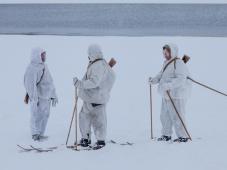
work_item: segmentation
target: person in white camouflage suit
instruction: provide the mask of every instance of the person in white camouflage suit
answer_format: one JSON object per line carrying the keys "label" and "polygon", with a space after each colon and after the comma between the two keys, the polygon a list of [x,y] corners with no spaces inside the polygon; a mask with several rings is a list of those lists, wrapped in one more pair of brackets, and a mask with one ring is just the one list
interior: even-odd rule
{"label": "person in white camouflage suit", "polygon": [[53,80],[46,64],[45,65],[46,57],[46,51],[40,48],[34,48],[32,51],[31,57],[31,61],[26,70],[24,77],[24,84],[27,94],[28,95],[31,108],[31,121],[30,123],[32,136],[33,140],[38,141],[48,138],[44,135],[50,112],[50,105],[54,106],[58,103],[58,99],[57,97]]}
{"label": "person in white camouflage suit", "polygon": [[154,84],[158,84],[158,90],[162,97],[162,101],[161,116],[160,115],[162,126],[162,136],[157,141],[167,141],[171,140],[172,132],[173,134],[172,128],[174,127],[176,134],[178,138],[173,141],[177,142],[187,142],[189,138],[188,137],[182,123],[179,118],[168,95],[167,96],[167,91],[169,91],[171,98],[172,98],[177,109],[185,124],[185,110],[186,102],[188,98],[190,92],[191,86],[191,82],[186,78],[190,75],[187,67],[185,63],[181,59],[177,58],[178,56],[178,47],[174,44],[168,44],[163,47],[163,52],[165,59],[165,61],[161,71],[159,72],[157,76],[153,78],[149,78],[149,83]]}
{"label": "person in white camouflage suit", "polygon": [[109,100],[111,90],[115,81],[115,76],[114,72],[110,66],[103,57],[103,54],[101,49],[98,45],[94,44],[89,46],[88,51],[89,64],[85,75],[81,81],[76,77],[73,79],[75,87],[77,87],[79,92],[78,97],[82,99],[84,103],[81,111],[79,116],[79,120],[80,130],[82,137],[80,144],[83,147],[87,147],[91,142],[91,127],[93,127],[95,135],[97,140],[96,147],[101,147],[105,146],[106,134],[107,129],[106,106]]}

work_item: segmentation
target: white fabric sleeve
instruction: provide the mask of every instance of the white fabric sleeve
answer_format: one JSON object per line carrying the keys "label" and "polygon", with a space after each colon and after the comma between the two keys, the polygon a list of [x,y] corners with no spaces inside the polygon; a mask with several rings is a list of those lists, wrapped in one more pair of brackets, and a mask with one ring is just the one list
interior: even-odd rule
{"label": "white fabric sleeve", "polygon": [[38,83],[40,81],[42,74],[43,73],[35,69],[31,70],[28,70],[25,75],[24,79],[25,89],[26,87],[26,92],[28,93],[30,100],[35,102],[38,101],[37,82]]}
{"label": "white fabric sleeve", "polygon": [[51,98],[54,99],[58,99],[56,92],[55,86],[52,92]]}
{"label": "white fabric sleeve", "polygon": [[159,83],[162,76],[162,71],[160,71],[152,80],[152,84],[158,84]]}
{"label": "white fabric sleeve", "polygon": [[94,64],[89,68],[91,69],[90,74],[88,78],[89,79],[83,80],[81,81],[79,87],[79,88],[86,89],[92,89],[98,87],[100,83],[101,82],[106,70],[104,64],[102,62],[98,62]]}

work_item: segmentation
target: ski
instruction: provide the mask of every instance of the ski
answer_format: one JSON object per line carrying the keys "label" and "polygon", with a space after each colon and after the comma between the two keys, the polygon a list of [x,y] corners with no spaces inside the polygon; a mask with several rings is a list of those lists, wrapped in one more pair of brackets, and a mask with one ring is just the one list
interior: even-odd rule
{"label": "ski", "polygon": [[129,142],[119,143],[113,140],[111,140],[107,143],[122,145],[120,146],[132,146],[134,143]]}
{"label": "ski", "polygon": [[[104,147],[106,146],[99,146],[93,145],[95,146],[91,145],[87,146],[89,147],[82,147],[80,146],[82,145],[79,144],[75,145],[67,146],[68,149],[71,149],[77,151],[89,151],[102,149]],[[135,144],[131,142],[129,142],[119,143],[113,140],[111,140],[106,143],[108,143],[117,145],[126,146],[131,146]]]}
{"label": "ski", "polygon": [[104,146],[96,145],[98,146],[94,146],[93,145],[92,150],[98,150],[104,148],[102,147],[106,147]]}
{"label": "ski", "polygon": [[[186,142],[182,142],[174,141],[174,139],[172,139],[168,141],[158,141],[157,138],[155,138],[151,141],[162,143],[173,144],[186,143],[188,143],[193,142],[191,141],[190,140]],[[203,139],[200,137],[196,137],[191,139],[195,140],[194,141],[201,140]]]}
{"label": "ski", "polygon": [[55,150],[59,148],[57,146],[51,147],[45,148],[47,149],[39,148],[35,147],[31,145],[30,146],[29,148],[19,145],[16,145],[24,152],[36,151],[39,152],[50,152]]}
{"label": "ski", "polygon": [[81,145],[79,144],[76,145],[66,146],[67,148],[75,151],[89,151],[93,150],[92,146],[90,145],[87,147],[81,147]]}
{"label": "ski", "polygon": [[20,145],[17,145],[22,151],[27,152],[33,151],[35,149],[30,148],[26,148]]}
{"label": "ski", "polygon": [[102,149],[104,146],[99,146],[93,145],[95,146],[91,145],[87,146],[89,147],[83,147],[79,144],[77,145],[67,146],[68,149],[71,149],[77,151],[89,151]]}
{"label": "ski", "polygon": [[47,149],[37,148],[31,145],[30,146],[31,148],[38,152],[52,152],[54,150],[52,149]]}
{"label": "ski", "polygon": [[[20,146],[22,145],[17,145],[20,150],[24,152],[30,152],[32,151],[41,152],[39,153],[44,152],[51,152],[57,149],[59,148],[57,146],[44,148],[36,147],[32,145],[30,145],[28,149],[28,147]],[[87,147],[83,147],[79,144],[76,145],[66,146],[66,148],[76,151],[89,151],[102,149],[105,146],[96,146],[90,145]],[[107,143],[123,146],[131,146],[135,144],[131,142],[129,142],[119,143],[113,140],[108,141]]]}

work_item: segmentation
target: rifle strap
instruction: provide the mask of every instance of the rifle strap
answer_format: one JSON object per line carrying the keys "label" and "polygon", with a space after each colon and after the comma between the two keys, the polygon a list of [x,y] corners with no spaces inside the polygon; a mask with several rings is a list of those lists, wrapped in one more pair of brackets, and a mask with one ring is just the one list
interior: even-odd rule
{"label": "rifle strap", "polygon": [[164,72],[170,64],[174,62],[174,69],[176,69],[176,60],[181,59],[176,57],[173,59],[168,63],[167,63],[163,69],[162,73],[164,73]]}
{"label": "rifle strap", "polygon": [[[97,62],[105,59],[102,58],[100,58],[95,60],[91,62],[90,62],[87,68],[87,72],[88,71],[88,70],[91,66],[92,65]],[[87,77],[87,73],[86,74],[86,79]]]}
{"label": "rifle strap", "polygon": [[38,86],[42,80],[45,72],[45,66],[44,69],[41,71],[43,71],[40,79],[37,83],[36,85]]}

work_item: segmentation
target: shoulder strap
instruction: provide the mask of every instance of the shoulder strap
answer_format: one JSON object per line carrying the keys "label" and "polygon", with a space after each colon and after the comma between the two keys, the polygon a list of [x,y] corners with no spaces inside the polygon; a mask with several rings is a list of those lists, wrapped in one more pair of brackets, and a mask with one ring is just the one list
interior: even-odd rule
{"label": "shoulder strap", "polygon": [[90,63],[89,62],[88,68],[93,64],[101,60],[105,60],[102,58],[98,58],[100,59],[97,59],[93,61]]}
{"label": "shoulder strap", "polygon": [[179,58],[175,57],[177,58],[175,58],[165,65],[165,67],[164,67],[162,72],[164,72],[171,63],[174,62],[174,69],[176,69],[176,60],[181,59]]}
{"label": "shoulder strap", "polygon": [[178,60],[182,60],[180,58],[176,57],[174,61],[174,69],[176,69],[176,61]]}
{"label": "shoulder strap", "polygon": [[[105,59],[101,58],[100,58],[95,60],[91,62],[90,62],[87,68],[87,72],[88,72],[89,67],[92,67],[90,66],[97,62]],[[87,77],[87,73],[86,74],[86,79]]]}
{"label": "shoulder strap", "polygon": [[38,86],[42,80],[44,75],[45,69],[45,68],[41,71],[43,71],[40,79],[37,83],[36,85]]}

